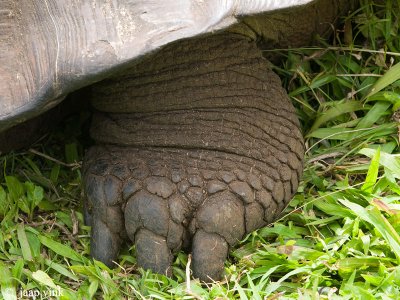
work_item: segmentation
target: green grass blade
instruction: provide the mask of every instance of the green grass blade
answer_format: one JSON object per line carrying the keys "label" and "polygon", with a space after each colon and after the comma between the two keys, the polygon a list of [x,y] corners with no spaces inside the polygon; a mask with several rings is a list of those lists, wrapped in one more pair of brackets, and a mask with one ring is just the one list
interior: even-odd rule
{"label": "green grass blade", "polygon": [[56,253],[64,257],[66,257],[72,259],[72,260],[82,262],[82,257],[76,253],[73,249],[60,243],[53,240],[45,236],[39,236],[39,239],[42,244]]}
{"label": "green grass blade", "polygon": [[348,142],[356,138],[365,140],[371,137],[377,138],[381,136],[384,137],[396,133],[397,127],[394,123],[387,123],[376,126],[368,128],[356,129],[341,127],[319,128],[307,135],[307,138],[313,137],[326,140],[338,140]]}
{"label": "green grass blade", "polygon": [[21,279],[23,272],[23,268],[25,263],[23,259],[21,258],[14,263],[14,265],[11,270],[12,272],[12,276],[17,280],[21,280]]}
{"label": "green grass blade", "polygon": [[345,141],[348,140],[351,135],[353,130],[352,130],[348,128],[319,128],[314,131],[308,134],[307,137],[312,137],[322,139],[331,140],[329,139],[337,140],[341,140]]}
{"label": "green grass blade", "polygon": [[12,176],[5,176],[6,185],[8,189],[8,191],[13,201],[17,202],[24,194],[24,189],[22,184],[16,177]]}
{"label": "green grass blade", "polygon": [[[400,178],[400,156],[398,155],[390,154],[383,152],[380,153],[380,158],[379,163],[386,168],[391,171],[394,177],[399,178]],[[377,150],[368,148],[362,148],[358,153],[365,155],[371,158],[373,158]]]}
{"label": "green grass blade", "polygon": [[338,216],[340,216],[344,218],[352,216],[351,212],[346,208],[336,203],[334,203],[326,201],[317,201],[313,204],[319,209],[329,215]]}
{"label": "green grass blade", "polygon": [[8,268],[4,263],[0,261],[0,279],[1,293],[4,299],[5,300],[17,300],[17,296],[16,287],[12,278],[11,272]]}
{"label": "green grass blade", "polygon": [[358,270],[362,268],[371,267],[378,267],[381,262],[381,258],[369,257],[362,258],[354,257],[351,257],[347,258],[341,259],[336,262],[339,272],[344,273],[352,274],[353,272]]}
{"label": "green grass blade", "polygon": [[316,89],[333,81],[337,79],[337,77],[336,76],[327,74],[316,78],[311,82],[309,86],[303,86],[289,93],[289,96],[293,97],[302,93],[306,92],[310,90]]}
{"label": "green grass blade", "polygon": [[31,261],[33,260],[32,255],[31,249],[29,244],[28,240],[23,224],[19,224],[17,227],[17,231],[18,239],[21,249],[24,260]]}
{"label": "green grass blade", "polygon": [[373,207],[365,208],[359,205],[344,199],[338,199],[344,206],[349,207],[352,212],[363,220],[369,223],[375,227],[382,236],[388,243],[393,251],[396,255],[400,262],[400,236],[393,227],[377,208]]}
{"label": "green grass blade", "polygon": [[65,154],[67,163],[73,163],[79,161],[79,157],[78,153],[77,144],[75,143],[70,143],[65,145]]}
{"label": "green grass blade", "polygon": [[297,268],[289,272],[282,277],[276,282],[271,282],[265,290],[265,294],[268,296],[279,288],[283,282],[292,276],[302,273],[308,273],[310,272],[310,268],[309,266],[305,266],[303,267]]}
{"label": "green grass blade", "polygon": [[78,281],[79,279],[78,277],[61,265],[48,259],[46,259],[45,262],[47,266],[48,266],[59,273],[75,281]]}
{"label": "green grass blade", "polygon": [[251,278],[249,274],[247,274],[247,280],[251,293],[251,299],[254,300],[262,300],[262,299],[259,293],[259,287],[256,285],[254,283]]}
{"label": "green grass blade", "polygon": [[379,168],[380,154],[380,146],[376,151],[371,161],[371,163],[364,183],[361,189],[369,193],[372,193],[373,189],[378,177]]}
{"label": "green grass blade", "polygon": [[370,91],[366,97],[367,98],[371,96],[385,88],[396,81],[400,79],[400,63],[397,63],[397,64],[393,66],[380,78],[376,81],[376,82],[372,87]]}
{"label": "green grass blade", "polygon": [[53,281],[49,276],[49,275],[42,271],[43,270],[39,270],[32,273],[32,278],[34,279],[41,284],[51,288],[53,289],[57,289],[57,287]]}
{"label": "green grass blade", "polygon": [[360,121],[355,128],[358,129],[364,128],[368,128],[372,126],[375,123],[386,113],[388,109],[391,105],[391,103],[387,102],[377,102]]}
{"label": "green grass blade", "polygon": [[323,113],[316,119],[309,132],[307,136],[311,134],[323,124],[343,114],[353,112],[364,109],[363,104],[359,101],[350,101],[342,102],[344,101],[341,101],[334,103],[333,107],[332,107]]}

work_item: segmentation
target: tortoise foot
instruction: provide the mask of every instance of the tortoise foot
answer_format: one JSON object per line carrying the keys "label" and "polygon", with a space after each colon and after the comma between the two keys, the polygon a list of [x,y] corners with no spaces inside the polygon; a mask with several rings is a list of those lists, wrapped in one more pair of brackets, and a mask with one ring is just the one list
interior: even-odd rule
{"label": "tortoise foot", "polygon": [[[181,249],[192,250],[194,276],[206,281],[222,278],[227,250],[241,240],[246,234],[275,220],[296,191],[301,174],[304,147],[298,119],[286,93],[281,87],[279,77],[272,71],[255,44],[239,35],[224,34],[193,40],[186,40],[168,47],[116,77],[98,84],[92,91],[92,104],[97,109],[92,118],[91,136],[98,144],[89,150],[85,158],[84,175],[89,202],[93,208],[92,223],[97,226],[94,220],[100,218],[110,231],[123,239],[123,235],[136,245],[138,265],[168,275],[173,254]],[[104,229],[93,228],[94,233]]]}
{"label": "tortoise foot", "polygon": [[174,149],[141,149],[113,146],[95,146],[88,152],[84,167],[84,180],[87,200],[85,206],[86,214],[90,216],[92,228],[92,256],[110,265],[116,258],[123,239],[136,246],[137,262],[138,266],[163,274],[171,275],[171,266],[173,254],[183,249],[193,254],[193,276],[204,281],[217,280],[222,277],[229,247],[234,246],[248,233],[267,224],[277,216],[289,199],[289,193],[284,200],[284,192],[279,181],[275,184],[279,189],[273,187],[274,180],[266,175],[264,170],[257,168],[235,155],[227,155],[216,151],[202,152]]}

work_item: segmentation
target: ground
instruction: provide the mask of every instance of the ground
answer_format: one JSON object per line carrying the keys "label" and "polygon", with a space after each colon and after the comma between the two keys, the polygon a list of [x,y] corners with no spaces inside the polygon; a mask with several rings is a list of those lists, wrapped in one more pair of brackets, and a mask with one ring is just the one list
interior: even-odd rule
{"label": "ground", "polygon": [[400,45],[398,24],[400,16],[399,2],[388,0],[379,5],[370,0],[364,0],[362,9],[343,19],[333,39],[323,42],[323,47],[286,50],[278,50],[287,57],[285,64],[275,68],[298,111],[306,141],[305,169],[303,179],[296,195],[278,221],[251,234],[238,246],[230,251],[225,280],[204,286],[191,278],[187,270],[191,258],[182,252],[175,259],[172,279],[135,268],[135,249],[124,249],[119,258],[119,267],[111,270],[101,263],[92,261],[89,256],[89,228],[84,225],[81,210],[81,161],[85,147],[89,142],[85,134],[88,118],[87,112],[72,116],[56,129],[26,150],[1,156],[0,193],[0,276],[1,295],[5,299],[54,299],[298,299],[400,299],[400,157],[399,153],[400,117]]}

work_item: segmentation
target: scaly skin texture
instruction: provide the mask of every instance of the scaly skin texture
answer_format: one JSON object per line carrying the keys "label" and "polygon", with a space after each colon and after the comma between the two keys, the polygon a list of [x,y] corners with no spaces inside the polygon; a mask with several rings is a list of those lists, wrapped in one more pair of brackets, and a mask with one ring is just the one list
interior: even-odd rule
{"label": "scaly skin texture", "polygon": [[193,275],[205,281],[221,278],[229,247],[233,246],[247,234],[275,220],[296,191],[302,171],[303,141],[295,111],[280,83],[254,42],[236,34],[222,34],[177,42],[168,46],[119,77],[94,86],[92,103],[99,111],[94,116],[91,134],[98,144],[90,149],[85,158],[84,179],[87,199],[86,212],[90,216],[92,228],[91,252],[93,257],[111,265],[116,258],[122,242],[128,238],[136,245],[138,265],[160,273],[170,274],[173,254],[182,249],[193,252]]}
{"label": "scaly skin texture", "polygon": [[[340,17],[345,15],[350,11],[354,11],[358,4],[358,0],[317,0],[303,6],[293,7],[276,11],[272,11],[256,15],[243,17],[239,23],[231,26],[227,31],[239,33],[246,36],[250,36],[254,39],[259,41],[259,47],[263,49],[281,49],[303,47],[314,43],[318,40],[317,36],[326,37],[333,33],[333,30]],[[276,53],[267,52],[268,57],[275,58]]]}

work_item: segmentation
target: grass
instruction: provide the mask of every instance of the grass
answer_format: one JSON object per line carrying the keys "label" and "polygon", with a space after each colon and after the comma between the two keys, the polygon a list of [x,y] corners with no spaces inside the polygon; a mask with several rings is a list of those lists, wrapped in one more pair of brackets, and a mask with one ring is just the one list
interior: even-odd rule
{"label": "grass", "polygon": [[226,280],[205,286],[196,281],[187,281],[186,268],[190,257],[180,252],[174,263],[172,279],[135,268],[134,249],[125,249],[120,256],[120,267],[111,270],[99,262],[92,261],[89,256],[89,242],[90,228],[84,226],[81,211],[81,179],[80,166],[85,140],[79,128],[88,119],[85,114],[74,116],[63,124],[61,129],[26,151],[0,156],[0,161],[3,171],[0,177],[0,298],[7,299],[54,299],[297,299],[400,299],[400,156],[399,152],[400,118],[400,30],[398,26],[400,15],[400,1],[390,0],[375,3],[371,0],[363,0],[361,9],[346,18],[346,32],[338,32],[333,42],[319,48],[294,49],[287,53],[287,60],[284,67],[275,67],[297,108],[303,126],[306,145],[305,171],[298,192],[280,219],[274,223],[251,234],[230,253],[230,259],[226,265]]}

